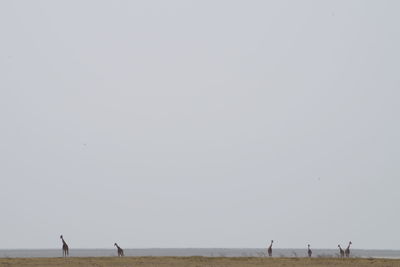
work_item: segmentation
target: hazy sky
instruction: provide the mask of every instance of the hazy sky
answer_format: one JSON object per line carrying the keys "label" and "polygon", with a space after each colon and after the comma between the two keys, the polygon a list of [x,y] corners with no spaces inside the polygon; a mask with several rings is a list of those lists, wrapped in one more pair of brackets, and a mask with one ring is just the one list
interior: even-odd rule
{"label": "hazy sky", "polygon": [[112,248],[115,241],[125,248],[168,247],[264,247],[274,238],[276,248],[304,247],[309,243],[315,248],[334,248],[351,240],[355,248],[400,249],[399,225],[400,181],[399,156],[400,138],[400,28],[400,1],[231,1],[94,1],[0,1],[0,248],[61,248],[59,235],[63,234],[71,248]]}

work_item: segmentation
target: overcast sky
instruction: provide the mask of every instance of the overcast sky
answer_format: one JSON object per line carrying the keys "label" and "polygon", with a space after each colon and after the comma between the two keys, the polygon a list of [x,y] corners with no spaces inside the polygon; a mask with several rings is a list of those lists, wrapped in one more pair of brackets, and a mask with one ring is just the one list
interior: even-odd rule
{"label": "overcast sky", "polygon": [[351,240],[356,248],[400,249],[399,225],[400,181],[399,156],[400,74],[400,1],[210,1],[10,1],[0,1],[0,248],[61,248],[59,235],[63,234],[71,248],[112,248],[115,241],[125,248],[169,247],[264,247],[274,238],[276,248],[300,248],[309,243],[315,248],[334,248]]}

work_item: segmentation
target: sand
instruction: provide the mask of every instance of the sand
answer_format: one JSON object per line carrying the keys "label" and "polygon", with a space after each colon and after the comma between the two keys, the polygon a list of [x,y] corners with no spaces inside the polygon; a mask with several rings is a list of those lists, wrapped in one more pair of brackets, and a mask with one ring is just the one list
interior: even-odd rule
{"label": "sand", "polygon": [[327,266],[334,267],[338,266],[345,267],[362,267],[366,266],[373,267],[393,267],[400,266],[400,259],[371,259],[351,258],[347,259],[329,258],[256,258],[255,257],[247,258],[242,257],[238,258],[218,257],[220,258],[198,257],[125,257],[121,258],[115,257],[94,257],[90,258],[0,258],[0,266],[37,267],[65,266],[74,267],[122,267],[135,266],[148,267],[152,266],[173,267],[202,267],[200,266],[215,267],[219,266],[228,267],[233,267],[248,266],[255,267],[259,266],[278,267],[291,267],[289,266],[308,267]]}

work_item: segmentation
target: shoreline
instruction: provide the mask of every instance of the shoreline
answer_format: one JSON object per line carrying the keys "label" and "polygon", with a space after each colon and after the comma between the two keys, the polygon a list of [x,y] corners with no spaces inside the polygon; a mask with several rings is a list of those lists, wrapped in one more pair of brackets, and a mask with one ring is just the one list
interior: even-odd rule
{"label": "shoreline", "polygon": [[[267,256],[266,248],[239,248],[235,249],[229,248],[166,248],[134,249],[124,248],[125,256],[130,257],[191,257],[196,256],[216,258],[262,258]],[[0,249],[0,258],[57,258],[62,256],[62,252],[61,248],[54,248],[52,249]],[[400,259],[400,250],[375,250],[353,249],[351,252],[351,258],[365,258]],[[91,249],[74,249],[70,248],[70,257],[82,258],[113,257],[118,255],[116,249],[109,248],[105,249],[101,248]],[[273,252],[273,258],[307,258],[307,254],[305,249],[286,249],[276,248]],[[313,249],[313,258],[339,258],[338,251],[334,249]]]}

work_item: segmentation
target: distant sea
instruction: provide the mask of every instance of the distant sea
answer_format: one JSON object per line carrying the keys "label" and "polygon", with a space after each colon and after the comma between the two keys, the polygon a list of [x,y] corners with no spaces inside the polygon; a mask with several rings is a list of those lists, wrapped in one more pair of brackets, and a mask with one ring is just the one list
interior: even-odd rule
{"label": "distant sea", "polygon": [[[237,249],[227,248],[150,248],[148,249],[124,249],[125,256],[173,256],[186,257],[193,256],[216,257],[266,257],[266,249],[248,248]],[[40,257],[62,257],[62,250],[61,249],[20,249],[0,250],[0,258],[17,258]],[[351,249],[351,257],[370,258],[392,258],[396,259],[400,258],[400,250],[371,250]],[[116,249],[70,249],[70,257],[108,257],[117,256],[117,252]],[[273,257],[306,257],[306,249],[273,249]],[[338,257],[338,250],[328,249],[313,249],[313,257]]]}

